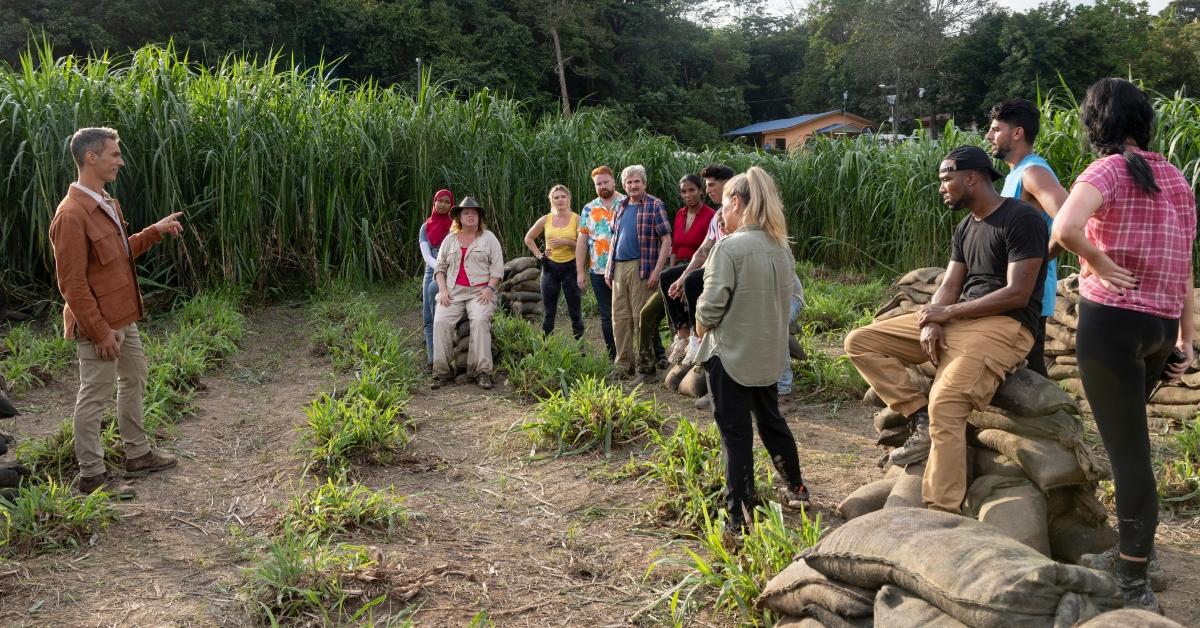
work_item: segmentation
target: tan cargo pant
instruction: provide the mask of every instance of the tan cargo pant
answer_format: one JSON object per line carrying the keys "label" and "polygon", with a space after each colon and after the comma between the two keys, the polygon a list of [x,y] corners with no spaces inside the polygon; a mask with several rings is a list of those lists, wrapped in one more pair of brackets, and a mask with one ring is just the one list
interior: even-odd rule
{"label": "tan cargo pant", "polygon": [[120,355],[116,361],[106,361],[97,357],[94,342],[80,335],[76,345],[79,363],[80,383],[73,420],[75,451],[82,477],[92,477],[106,473],[101,440],[102,417],[105,409],[111,401],[114,382],[117,390],[117,419],[126,459],[139,457],[151,451],[143,424],[143,399],[147,376],[147,364],[136,323],[117,330]]}
{"label": "tan cargo pant", "polygon": [[984,409],[1007,374],[1016,369],[1034,344],[1031,332],[1014,319],[1004,316],[952,321],[943,325],[945,345],[928,399],[922,391],[911,384],[905,366],[930,361],[921,346],[916,314],[907,314],[866,326],[850,333],[844,343],[847,356],[880,397],[893,410],[907,416],[928,405],[932,446],[923,479],[922,497],[927,507],[958,514],[967,491],[966,424],[971,411]]}
{"label": "tan cargo pant", "polygon": [[433,375],[439,378],[449,378],[453,372],[455,333],[455,328],[466,312],[470,326],[470,337],[467,360],[467,375],[472,377],[491,372],[493,368],[491,344],[491,324],[496,305],[493,292],[493,302],[486,304],[480,303],[478,297],[485,290],[481,287],[465,287],[454,284],[448,287],[450,294],[450,303],[447,307],[438,302],[436,306],[433,324]]}
{"label": "tan cargo pant", "polygon": [[639,277],[640,260],[614,262],[612,285],[612,320],[614,340],[616,347],[615,363],[627,372],[634,372],[637,365],[637,355],[635,351],[635,343],[640,344],[641,310],[657,289],[647,287],[647,280]]}

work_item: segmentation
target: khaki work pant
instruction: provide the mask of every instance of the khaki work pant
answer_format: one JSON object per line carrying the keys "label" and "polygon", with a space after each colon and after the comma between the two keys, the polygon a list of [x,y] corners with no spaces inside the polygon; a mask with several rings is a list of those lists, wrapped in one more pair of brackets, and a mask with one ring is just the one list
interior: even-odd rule
{"label": "khaki work pant", "polygon": [[635,371],[636,365],[635,343],[640,344],[639,337],[641,325],[641,310],[656,289],[647,287],[647,280],[639,277],[640,261],[634,260],[614,262],[612,283],[612,318],[614,339],[616,347],[615,363],[625,371],[631,373]]}
{"label": "khaki work pant", "polygon": [[80,384],[73,420],[75,451],[82,477],[93,477],[106,473],[101,437],[103,411],[111,401],[114,382],[117,390],[117,421],[127,460],[147,454],[151,450],[143,424],[143,399],[147,376],[147,364],[136,323],[117,330],[120,355],[116,361],[106,361],[97,357],[94,343],[82,335],[77,342],[77,354],[79,362]]}
{"label": "khaki work pant", "polygon": [[439,378],[450,378],[454,371],[454,360],[455,330],[465,311],[470,325],[470,336],[467,360],[467,376],[472,377],[491,372],[493,368],[491,345],[491,324],[496,305],[495,298],[488,304],[479,303],[478,297],[485,291],[483,287],[465,287],[454,284],[449,287],[451,303],[447,306],[437,303],[433,324],[433,375]]}
{"label": "khaki work pant", "polygon": [[945,350],[941,351],[938,369],[928,398],[910,382],[905,366],[930,361],[921,346],[916,314],[907,314],[866,326],[849,333],[844,344],[847,356],[880,397],[892,410],[907,416],[928,405],[932,446],[923,479],[922,497],[927,507],[958,514],[967,491],[967,458],[966,431],[967,419],[972,410],[983,410],[1008,373],[1016,369],[1033,345],[1033,334],[1014,319],[1004,316],[952,321],[943,325]]}

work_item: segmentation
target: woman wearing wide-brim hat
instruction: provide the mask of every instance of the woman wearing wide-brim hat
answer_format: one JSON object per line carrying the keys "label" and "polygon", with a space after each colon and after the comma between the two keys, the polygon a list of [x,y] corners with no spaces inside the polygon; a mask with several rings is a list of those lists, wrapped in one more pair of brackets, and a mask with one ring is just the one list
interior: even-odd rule
{"label": "woman wearing wide-brim hat", "polygon": [[454,376],[454,329],[465,313],[471,325],[466,372],[483,389],[492,389],[491,321],[496,307],[496,288],[504,274],[504,260],[500,243],[493,233],[486,228],[486,211],[472,196],[465,196],[460,204],[451,208],[452,225],[439,250],[434,276],[438,287],[437,305],[434,317],[434,355],[432,388],[437,389],[449,383]]}

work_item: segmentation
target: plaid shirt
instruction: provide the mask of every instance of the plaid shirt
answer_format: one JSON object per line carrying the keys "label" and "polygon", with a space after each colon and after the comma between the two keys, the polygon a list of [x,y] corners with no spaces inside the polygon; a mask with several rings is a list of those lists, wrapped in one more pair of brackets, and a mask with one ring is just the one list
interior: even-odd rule
{"label": "plaid shirt", "polygon": [[[634,204],[627,196],[616,207],[612,225],[612,234],[611,250],[616,253],[620,234],[620,223],[627,209],[632,205],[635,212],[640,257],[639,278],[648,279],[658,261],[661,238],[671,234],[671,226],[664,203],[656,197],[646,194],[640,204]],[[608,264],[605,275],[612,279],[614,264]]]}
{"label": "plaid shirt", "polygon": [[1196,203],[1193,191],[1181,172],[1160,154],[1136,150],[1148,163],[1161,192],[1149,195],[1142,191],[1129,173],[1122,155],[1109,156],[1093,162],[1076,180],[1093,186],[1102,194],[1103,204],[1086,222],[1085,235],[1118,265],[1131,271],[1139,279],[1137,288],[1125,291],[1125,297],[1106,290],[1095,276],[1086,273],[1080,283],[1081,295],[1094,302],[1171,319],[1180,318],[1185,298],[1191,298],[1192,246],[1196,233]]}

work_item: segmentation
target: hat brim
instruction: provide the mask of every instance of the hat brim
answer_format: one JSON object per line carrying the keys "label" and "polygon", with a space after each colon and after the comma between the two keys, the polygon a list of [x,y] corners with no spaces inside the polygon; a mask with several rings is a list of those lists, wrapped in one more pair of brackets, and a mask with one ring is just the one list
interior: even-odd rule
{"label": "hat brim", "polygon": [[456,206],[451,208],[450,214],[452,218],[457,218],[461,214],[463,210],[473,210],[479,213],[481,217],[485,215],[485,211],[483,207],[473,206]]}

